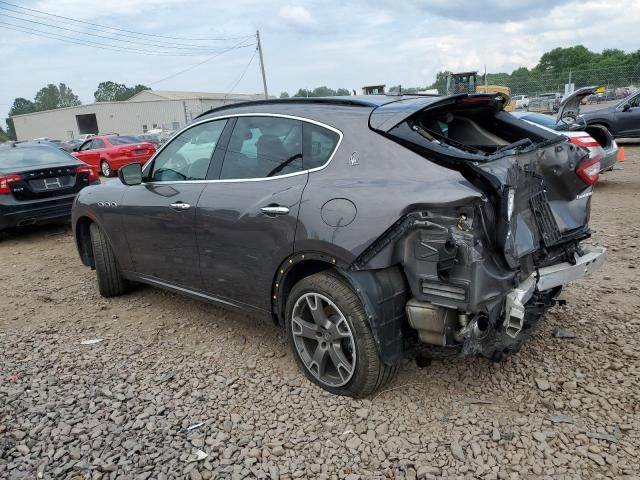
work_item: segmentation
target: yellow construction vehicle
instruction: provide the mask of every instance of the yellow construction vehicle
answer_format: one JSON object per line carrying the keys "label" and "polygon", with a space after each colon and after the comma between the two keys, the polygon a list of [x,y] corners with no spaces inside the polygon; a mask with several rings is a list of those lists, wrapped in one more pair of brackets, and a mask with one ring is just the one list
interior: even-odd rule
{"label": "yellow construction vehicle", "polygon": [[450,95],[462,93],[501,93],[508,99],[508,103],[504,106],[506,111],[513,111],[515,108],[515,102],[511,98],[510,88],[506,86],[496,85],[488,84],[490,85],[478,84],[478,71],[468,71],[470,72],[450,73],[447,78],[446,94]]}

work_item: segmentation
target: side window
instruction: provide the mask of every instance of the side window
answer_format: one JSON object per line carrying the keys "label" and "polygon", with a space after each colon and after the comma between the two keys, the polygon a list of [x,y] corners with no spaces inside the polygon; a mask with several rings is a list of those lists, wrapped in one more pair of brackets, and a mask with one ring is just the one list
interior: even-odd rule
{"label": "side window", "polygon": [[205,180],[213,152],[226,124],[227,120],[217,120],[195,126],[183,132],[172,140],[159,155],[155,158],[150,177],[150,181],[170,181]]}
{"label": "side window", "polygon": [[227,179],[265,178],[302,171],[302,122],[297,120],[275,117],[239,117],[230,138],[223,164],[220,179]]}
{"label": "side window", "polygon": [[81,146],[79,150],[82,151],[86,151],[91,149],[93,141],[89,140],[91,141],[87,141],[83,144]]}
{"label": "side window", "polygon": [[335,149],[339,141],[340,135],[333,131],[315,124],[305,123],[304,127],[305,131],[305,141],[304,164],[304,169],[311,169],[323,166],[328,161]]}
{"label": "side window", "polygon": [[93,139],[91,142],[91,149],[100,149],[105,148],[105,145],[103,141],[99,139]]}

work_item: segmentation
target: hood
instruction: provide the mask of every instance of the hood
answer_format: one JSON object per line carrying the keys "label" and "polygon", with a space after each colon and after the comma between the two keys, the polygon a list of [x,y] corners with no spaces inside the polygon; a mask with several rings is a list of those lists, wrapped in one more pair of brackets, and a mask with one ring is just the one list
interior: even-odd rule
{"label": "hood", "polygon": [[575,122],[580,113],[580,106],[583,99],[588,96],[606,92],[604,86],[591,86],[577,89],[571,94],[565,97],[561,103],[557,115],[557,119],[559,123],[571,124]]}

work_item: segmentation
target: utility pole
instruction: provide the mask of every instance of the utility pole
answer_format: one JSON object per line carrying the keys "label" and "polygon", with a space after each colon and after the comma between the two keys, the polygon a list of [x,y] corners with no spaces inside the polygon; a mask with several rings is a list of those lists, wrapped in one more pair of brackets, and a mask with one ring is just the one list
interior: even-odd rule
{"label": "utility pole", "polygon": [[259,30],[256,30],[257,47],[258,49],[262,76],[264,91],[264,95],[266,100],[268,100],[268,94],[266,78],[265,71],[263,56],[263,52],[261,46],[260,35]]}

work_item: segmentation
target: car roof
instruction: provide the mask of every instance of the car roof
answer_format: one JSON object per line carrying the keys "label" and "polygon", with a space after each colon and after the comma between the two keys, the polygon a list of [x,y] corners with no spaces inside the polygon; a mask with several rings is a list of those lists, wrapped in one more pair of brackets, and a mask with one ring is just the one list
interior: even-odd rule
{"label": "car roof", "polygon": [[249,108],[270,106],[279,107],[287,107],[288,111],[296,110],[296,106],[301,110],[316,107],[336,106],[337,107],[363,107],[369,112],[381,106],[393,103],[400,102],[408,109],[418,110],[429,104],[444,98],[436,95],[359,95],[354,96],[312,97],[297,97],[286,99],[275,99],[244,102],[236,103],[214,108],[204,112],[196,118],[199,118],[225,111],[240,109],[245,110]]}

